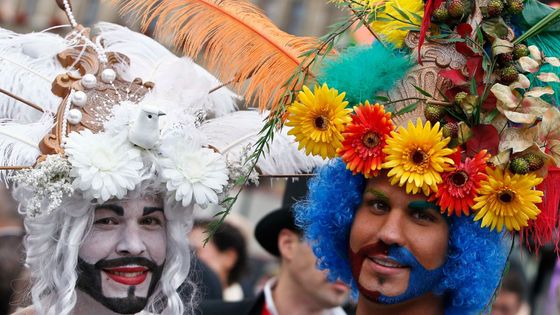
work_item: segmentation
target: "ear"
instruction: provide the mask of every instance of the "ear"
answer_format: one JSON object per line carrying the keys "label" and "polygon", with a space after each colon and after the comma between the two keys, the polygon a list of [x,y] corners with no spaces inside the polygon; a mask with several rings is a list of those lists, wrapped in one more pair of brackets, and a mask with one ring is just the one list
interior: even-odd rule
{"label": "ear", "polygon": [[282,229],[279,234],[278,239],[278,246],[280,254],[283,259],[291,260],[295,256],[296,248],[299,242],[299,236],[294,232],[288,229]]}
{"label": "ear", "polygon": [[229,272],[233,267],[237,261],[238,257],[238,256],[237,252],[232,248],[230,248],[220,253],[221,257],[220,259],[221,261],[222,266],[224,266],[228,271]]}

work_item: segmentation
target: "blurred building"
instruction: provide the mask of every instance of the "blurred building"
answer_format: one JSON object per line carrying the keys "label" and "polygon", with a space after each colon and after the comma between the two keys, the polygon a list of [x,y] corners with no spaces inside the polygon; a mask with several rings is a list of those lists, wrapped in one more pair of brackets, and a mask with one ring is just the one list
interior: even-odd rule
{"label": "blurred building", "polygon": [[266,12],[266,13],[280,28],[289,33],[300,36],[320,36],[327,33],[328,27],[340,19],[344,16],[344,12],[339,8],[325,0],[252,0],[255,4]]}
{"label": "blurred building", "polygon": [[[36,31],[45,29],[56,25],[67,24],[66,18],[63,12],[57,6],[55,0],[0,0],[0,26],[20,32]],[[99,0],[71,0],[73,11],[78,21],[85,26],[89,26],[100,20],[118,23],[121,21],[117,11],[105,1]]]}
{"label": "blurred building", "polygon": [[[283,30],[294,35],[320,36],[326,33],[329,26],[343,16],[344,12],[326,0],[251,0],[260,8]],[[35,30],[41,30],[59,24],[67,22],[63,13],[57,6],[54,0],[0,0],[0,26],[21,32]],[[71,0],[74,12],[78,21],[85,26],[89,26],[100,20],[122,24],[122,20],[113,6],[109,1],[93,0]]]}

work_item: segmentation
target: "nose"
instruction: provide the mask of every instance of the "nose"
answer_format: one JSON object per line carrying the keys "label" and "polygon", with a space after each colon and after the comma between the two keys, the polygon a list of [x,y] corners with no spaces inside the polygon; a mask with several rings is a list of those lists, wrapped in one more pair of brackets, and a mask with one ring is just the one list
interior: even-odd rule
{"label": "nose", "polygon": [[122,230],[119,240],[116,247],[116,250],[119,255],[126,256],[140,256],[146,251],[146,247],[143,240],[141,236],[141,231],[137,228],[133,226],[129,226]]}
{"label": "nose", "polygon": [[388,213],[386,214],[385,219],[380,227],[378,231],[378,239],[384,243],[388,245],[398,245],[402,246],[405,242],[404,229],[404,221],[405,217],[403,211],[399,211],[399,209],[393,209]]}

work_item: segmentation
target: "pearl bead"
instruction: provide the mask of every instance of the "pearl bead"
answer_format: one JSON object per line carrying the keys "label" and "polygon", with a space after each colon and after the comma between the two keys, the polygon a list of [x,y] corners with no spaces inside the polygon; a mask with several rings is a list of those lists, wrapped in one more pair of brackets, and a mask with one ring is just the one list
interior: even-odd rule
{"label": "pearl bead", "polygon": [[82,77],[81,82],[82,86],[87,89],[91,89],[95,87],[97,83],[97,79],[96,79],[95,75],[91,74],[87,74]]}
{"label": "pearl bead", "polygon": [[85,92],[81,91],[77,91],[73,93],[72,98],[72,104],[78,107],[83,107],[87,102],[87,96]]}
{"label": "pearl bead", "polygon": [[102,71],[101,77],[102,81],[106,83],[112,83],[116,78],[116,72],[112,69],[106,69]]}
{"label": "pearl bead", "polygon": [[68,111],[68,114],[67,119],[69,123],[74,125],[79,124],[82,118],[82,114],[80,110],[76,109],[72,109]]}

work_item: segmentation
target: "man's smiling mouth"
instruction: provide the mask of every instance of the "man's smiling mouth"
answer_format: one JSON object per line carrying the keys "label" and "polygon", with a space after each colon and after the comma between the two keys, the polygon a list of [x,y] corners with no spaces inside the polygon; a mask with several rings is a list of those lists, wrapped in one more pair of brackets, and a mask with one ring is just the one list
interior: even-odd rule
{"label": "man's smiling mouth", "polygon": [[138,285],[142,283],[146,280],[149,271],[149,268],[142,266],[123,266],[119,267],[103,269],[107,276],[116,282],[127,285]]}
{"label": "man's smiling mouth", "polygon": [[406,266],[402,265],[391,259],[383,257],[373,256],[368,256],[367,258],[375,263],[384,267],[393,268],[406,268]]}

